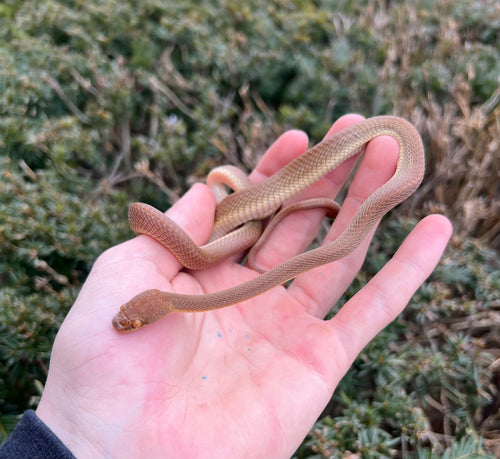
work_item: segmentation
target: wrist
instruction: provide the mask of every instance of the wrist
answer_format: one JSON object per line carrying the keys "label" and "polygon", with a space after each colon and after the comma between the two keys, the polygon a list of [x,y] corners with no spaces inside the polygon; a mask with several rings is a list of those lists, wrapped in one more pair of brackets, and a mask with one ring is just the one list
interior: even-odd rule
{"label": "wrist", "polygon": [[61,398],[56,398],[55,404],[45,392],[36,411],[38,417],[57,437],[74,456],[79,458],[92,457],[108,457],[100,447],[101,446],[99,431],[102,431],[97,424],[99,423],[87,420],[85,414],[71,405],[56,402]]}

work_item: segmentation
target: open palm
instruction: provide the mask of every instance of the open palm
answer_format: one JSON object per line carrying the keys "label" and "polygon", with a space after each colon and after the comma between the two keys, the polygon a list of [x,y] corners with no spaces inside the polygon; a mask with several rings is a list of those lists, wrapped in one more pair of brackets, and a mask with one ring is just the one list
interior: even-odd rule
{"label": "open palm", "polygon": [[[369,239],[348,257],[299,276],[287,290],[281,286],[242,304],[204,313],[175,313],[134,333],[123,335],[112,329],[111,320],[121,304],[142,291],[154,288],[185,293],[208,293],[236,285],[258,274],[232,259],[204,271],[186,272],[165,247],[144,235],[107,250],[99,257],[77,300],[63,324],[54,345],[48,380],[37,414],[52,429],[77,457],[253,457],[289,457],[307,434],[355,357],[373,336],[396,317],[438,261],[451,232],[447,219],[434,215],[420,222],[393,258],[331,321],[322,319],[340,297],[362,265]],[[393,138],[381,137],[371,141],[327,240],[337,237],[367,196],[393,175],[399,148]],[[266,270],[303,250],[311,241],[322,218],[322,210],[309,210],[285,218],[257,256],[257,263]],[[197,243],[204,244],[210,235],[215,205],[211,192],[203,185],[196,185],[167,212]],[[262,159],[250,178],[255,182],[263,179],[306,150],[308,138],[299,131],[289,131],[280,137]],[[335,196],[354,163],[350,160],[309,189],[306,196]],[[330,134],[362,119],[353,115],[342,118],[333,126]]]}

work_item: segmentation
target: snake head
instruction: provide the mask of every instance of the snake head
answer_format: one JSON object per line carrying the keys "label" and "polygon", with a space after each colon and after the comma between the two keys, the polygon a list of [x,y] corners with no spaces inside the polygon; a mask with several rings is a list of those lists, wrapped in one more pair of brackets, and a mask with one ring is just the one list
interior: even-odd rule
{"label": "snake head", "polygon": [[134,331],[140,328],[144,325],[142,320],[137,317],[134,317],[135,314],[126,313],[126,304],[121,306],[120,311],[113,317],[112,322],[113,327],[120,333],[126,333]]}
{"label": "snake head", "polygon": [[115,315],[112,321],[112,325],[118,332],[125,333],[134,331],[163,317],[171,312],[175,309],[168,293],[154,289],[147,290],[137,295],[120,307],[120,311]]}

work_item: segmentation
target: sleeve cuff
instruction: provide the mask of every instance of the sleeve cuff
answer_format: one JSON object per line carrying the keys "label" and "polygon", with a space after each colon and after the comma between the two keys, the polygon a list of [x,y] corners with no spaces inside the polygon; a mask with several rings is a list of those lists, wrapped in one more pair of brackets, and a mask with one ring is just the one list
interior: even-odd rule
{"label": "sleeve cuff", "polygon": [[24,414],[15,429],[6,441],[0,448],[0,459],[20,459],[24,458],[37,459],[76,459],[70,451],[48,427],[41,421],[33,410],[28,410]]}

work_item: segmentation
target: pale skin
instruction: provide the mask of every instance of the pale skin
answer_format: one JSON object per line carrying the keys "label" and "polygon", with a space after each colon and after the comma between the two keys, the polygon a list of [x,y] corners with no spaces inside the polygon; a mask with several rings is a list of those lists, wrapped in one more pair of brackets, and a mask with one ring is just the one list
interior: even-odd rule
{"label": "pale skin", "polygon": [[[148,236],[140,236],[112,248],[100,255],[55,340],[47,382],[37,414],[77,457],[274,458],[287,458],[294,452],[324,408],[341,378],[366,344],[401,312],[413,294],[436,266],[452,231],[448,219],[434,214],[419,222],[389,263],[330,320],[322,320],[354,278],[365,257],[369,239],[348,257],[299,276],[288,289],[279,287],[244,303],[204,313],[174,313],[132,334],[119,334],[111,327],[111,319],[121,305],[143,290],[154,289],[196,294],[221,290],[249,279],[257,273],[231,259],[205,271],[185,272],[170,252]],[[399,147],[392,137],[380,137],[370,143],[347,197],[326,239],[335,239],[367,196],[394,173]],[[285,218],[257,255],[257,264],[267,269],[305,249],[323,218],[321,210],[307,210]],[[195,186],[167,212],[199,245],[207,241],[211,231],[215,201],[208,188],[201,184]],[[270,175],[307,149],[307,137],[300,131],[288,131],[271,146],[250,177],[254,183]],[[300,198],[322,196],[335,197],[354,162],[348,161],[304,193]],[[336,121],[330,134],[363,118],[350,114]]]}

